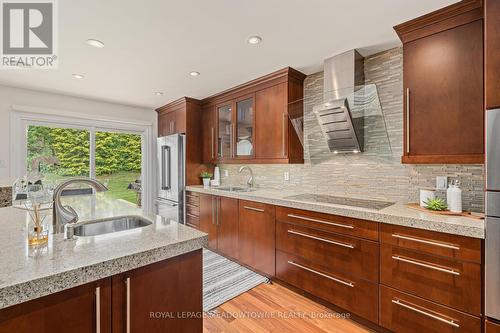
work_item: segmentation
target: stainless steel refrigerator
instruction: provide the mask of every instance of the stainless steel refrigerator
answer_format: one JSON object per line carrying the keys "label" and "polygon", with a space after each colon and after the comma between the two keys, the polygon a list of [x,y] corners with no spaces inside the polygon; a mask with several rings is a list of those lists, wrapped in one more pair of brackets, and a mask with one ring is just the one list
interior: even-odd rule
{"label": "stainless steel refrigerator", "polygon": [[486,222],[485,259],[485,312],[488,317],[500,320],[500,109],[486,111]]}
{"label": "stainless steel refrigerator", "polygon": [[158,193],[156,201],[157,214],[176,221],[180,223],[184,223],[184,199],[185,177],[185,135],[180,134],[168,135],[170,136],[160,137],[157,140],[158,178]]}

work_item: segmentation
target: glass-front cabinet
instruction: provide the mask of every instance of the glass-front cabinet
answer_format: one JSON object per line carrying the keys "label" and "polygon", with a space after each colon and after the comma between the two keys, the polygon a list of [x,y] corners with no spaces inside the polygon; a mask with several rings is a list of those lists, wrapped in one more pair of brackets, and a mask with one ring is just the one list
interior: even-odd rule
{"label": "glass-front cabinet", "polygon": [[246,158],[254,156],[254,119],[255,121],[254,112],[254,99],[253,95],[242,98],[236,101],[236,120],[235,118],[236,128],[235,140],[236,148],[236,157],[241,157]]}
{"label": "glass-front cabinet", "polygon": [[217,150],[219,159],[226,159],[233,158],[233,102],[228,103],[224,104],[217,107],[218,134],[218,141]]}
{"label": "glass-front cabinet", "polygon": [[217,130],[218,134],[217,153],[218,160],[224,160],[240,158],[241,159],[249,158],[254,156],[254,124],[255,120],[254,103],[254,94],[232,100],[221,104],[216,107],[217,113]]}

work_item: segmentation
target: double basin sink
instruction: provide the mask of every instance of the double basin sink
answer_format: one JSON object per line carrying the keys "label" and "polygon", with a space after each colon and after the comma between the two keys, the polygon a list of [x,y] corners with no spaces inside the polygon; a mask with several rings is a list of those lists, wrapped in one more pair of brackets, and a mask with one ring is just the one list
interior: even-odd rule
{"label": "double basin sink", "polygon": [[237,192],[248,192],[253,191],[253,188],[249,187],[228,186],[223,186],[225,187],[217,187],[213,189],[215,189],[224,191]]}

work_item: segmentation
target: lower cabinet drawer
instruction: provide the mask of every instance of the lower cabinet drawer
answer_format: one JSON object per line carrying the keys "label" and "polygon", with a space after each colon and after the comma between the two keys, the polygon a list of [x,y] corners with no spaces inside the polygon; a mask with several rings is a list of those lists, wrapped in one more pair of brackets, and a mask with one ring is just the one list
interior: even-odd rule
{"label": "lower cabinet drawer", "polygon": [[193,228],[199,229],[199,217],[193,215],[187,214],[186,215],[186,225]]}
{"label": "lower cabinet drawer", "polygon": [[494,322],[487,320],[486,319],[485,326],[485,333],[500,333],[500,324],[498,324]]}
{"label": "lower cabinet drawer", "polygon": [[199,207],[199,196],[197,193],[191,192],[187,192],[186,195],[186,204],[193,205],[191,206]]}
{"label": "lower cabinet drawer", "polygon": [[276,251],[276,277],[281,280],[344,309],[369,320],[375,323],[378,321],[378,284],[367,281],[342,274],[332,273],[328,270],[302,258],[291,255],[280,251]]}
{"label": "lower cabinet drawer", "polygon": [[294,254],[310,261],[319,263],[323,266],[328,267],[335,267],[335,270],[348,273],[374,282],[378,282],[379,272],[379,244],[375,242],[304,227],[302,226],[276,221],[276,248],[281,251]]}
{"label": "lower cabinet drawer", "polygon": [[457,333],[461,332],[466,333],[481,333],[481,322],[480,318],[458,311],[437,304],[417,297],[406,294],[385,286],[380,286],[380,326],[384,327],[394,332],[403,333]]}
{"label": "lower cabinet drawer", "polygon": [[382,284],[456,309],[476,315],[481,315],[481,265],[476,263],[458,261],[450,259],[432,256],[411,250],[395,247],[382,243],[380,248],[381,274],[380,280]]}

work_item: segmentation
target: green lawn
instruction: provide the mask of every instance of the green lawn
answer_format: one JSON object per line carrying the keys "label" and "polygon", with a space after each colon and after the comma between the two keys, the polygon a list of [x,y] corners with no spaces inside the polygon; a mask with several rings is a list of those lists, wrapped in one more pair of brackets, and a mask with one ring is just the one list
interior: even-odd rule
{"label": "green lawn", "polygon": [[127,189],[128,185],[135,180],[140,177],[140,173],[136,172],[117,172],[110,175],[105,175],[97,176],[97,179],[103,182],[109,181],[108,182],[107,186],[109,190],[105,195],[118,199],[123,199],[127,201],[131,202],[135,204],[137,201],[136,196],[136,192],[132,190]]}

